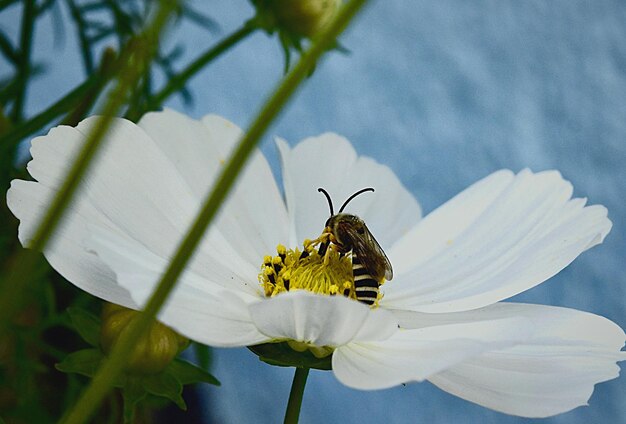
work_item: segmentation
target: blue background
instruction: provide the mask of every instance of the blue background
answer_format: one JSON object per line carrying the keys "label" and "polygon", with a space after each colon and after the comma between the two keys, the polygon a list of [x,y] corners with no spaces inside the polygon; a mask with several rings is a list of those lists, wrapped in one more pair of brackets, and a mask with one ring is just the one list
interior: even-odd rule
{"label": "blue background", "polygon": [[[374,0],[342,38],[342,44],[351,50],[350,55],[329,54],[271,130],[262,147],[276,169],[278,162],[271,136],[279,135],[294,143],[307,136],[331,130],[350,138],[359,153],[389,165],[420,202],[426,214],[482,176],[501,168],[557,169],[575,185],[575,195],[606,206],[614,226],[604,244],[587,252],[550,281],[513,299],[517,301],[567,306],[603,315],[626,328],[626,277],[624,261],[626,247],[626,4],[622,1],[452,1]],[[532,421],[497,413],[451,396],[426,382],[382,391],[362,392],[343,387],[329,372],[312,371],[306,388],[301,423],[333,422],[440,423],[455,422],[520,423]],[[258,32],[194,78],[189,86],[197,102],[186,109],[177,98],[167,105],[196,117],[217,112],[245,128],[282,73],[282,57],[277,40]],[[206,412],[218,422],[281,422],[292,377],[292,370],[267,366],[245,349],[217,349],[214,370],[223,387],[202,389]],[[71,30],[61,44],[51,36],[51,22],[44,22],[35,37],[36,58],[50,65],[48,74],[30,86],[28,110],[32,113],[43,109],[84,77]],[[626,377],[598,385],[589,405],[560,416],[532,422],[559,423],[626,422]],[[177,40],[186,46],[186,59],[193,58],[222,36],[234,30],[254,12],[246,0],[194,3],[220,23],[220,33],[214,36],[187,24]],[[13,6],[0,15],[0,25],[7,33],[18,34],[19,10]]]}

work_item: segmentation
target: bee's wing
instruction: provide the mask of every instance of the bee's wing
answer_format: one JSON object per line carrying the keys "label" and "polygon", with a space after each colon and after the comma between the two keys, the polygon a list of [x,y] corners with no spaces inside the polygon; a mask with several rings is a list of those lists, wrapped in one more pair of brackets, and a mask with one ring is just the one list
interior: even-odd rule
{"label": "bee's wing", "polygon": [[361,234],[352,226],[345,228],[350,237],[352,242],[354,252],[359,258],[370,275],[377,280],[382,280],[383,276],[387,280],[391,280],[393,276],[392,266],[387,256],[367,227],[363,223],[364,232]]}

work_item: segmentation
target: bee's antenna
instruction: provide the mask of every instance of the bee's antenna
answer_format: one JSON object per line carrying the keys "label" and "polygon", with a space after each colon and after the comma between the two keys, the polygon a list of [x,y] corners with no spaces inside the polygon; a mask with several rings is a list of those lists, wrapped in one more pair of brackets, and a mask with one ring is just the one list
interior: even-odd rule
{"label": "bee's antenna", "polygon": [[318,188],[318,192],[320,192],[324,194],[327,199],[329,205],[330,211],[330,216],[332,216],[334,215],[334,211],[332,201],[330,196],[326,190],[322,188]]}
{"label": "bee's antenna", "polygon": [[371,191],[372,192],[376,191],[373,189],[375,188],[369,187],[360,190],[350,196],[344,203],[341,207],[338,213],[341,213],[350,201],[356,197],[357,196],[365,192]]}

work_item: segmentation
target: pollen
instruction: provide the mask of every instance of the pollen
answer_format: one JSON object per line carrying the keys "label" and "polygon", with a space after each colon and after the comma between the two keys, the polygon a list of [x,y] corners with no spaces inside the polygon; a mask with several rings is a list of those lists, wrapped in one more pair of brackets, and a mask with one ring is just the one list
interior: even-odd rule
{"label": "pollen", "polygon": [[272,297],[283,292],[298,290],[306,290],[314,293],[326,295],[335,295],[339,294],[356,300],[352,270],[352,261],[350,255],[342,254],[333,249],[327,249],[321,256],[317,248],[317,244],[308,239],[303,242],[303,249],[289,249],[280,244],[276,247],[276,256],[265,255],[259,276],[259,280],[267,297]]}

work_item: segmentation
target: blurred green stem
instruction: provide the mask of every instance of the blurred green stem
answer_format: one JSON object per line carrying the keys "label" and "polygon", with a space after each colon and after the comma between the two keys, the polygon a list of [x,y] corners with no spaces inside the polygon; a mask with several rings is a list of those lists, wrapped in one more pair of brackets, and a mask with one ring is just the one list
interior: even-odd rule
{"label": "blurred green stem", "polygon": [[0,303],[0,340],[5,333],[13,316],[20,306],[24,290],[33,280],[32,272],[35,264],[60,222],[64,213],[68,208],[83,176],[96,153],[113,118],[126,99],[126,94],[135,84],[154,54],[159,35],[172,11],[177,7],[178,2],[174,0],[162,0],[159,10],[150,26],[146,28],[143,34],[131,40],[120,56],[121,65],[118,76],[118,84],[111,93],[101,112],[101,116],[90,133],[62,184],[38,225],[29,248],[21,250],[9,267],[7,277],[1,280]]}
{"label": "blurred green stem", "polygon": [[[55,103],[34,117],[14,127],[8,132],[0,138],[0,156],[9,155],[19,141],[44,127],[47,124],[59,116],[75,108],[69,116],[64,120],[64,124],[70,125],[74,125],[78,122],[75,117],[84,115],[85,106],[90,105],[94,102],[99,93],[110,80],[115,73],[116,69],[114,64],[115,55],[113,51],[106,49],[103,55],[99,72],[92,75],[84,82],[63,97]],[[83,111],[83,113],[77,113],[77,111]],[[78,103],[79,107],[75,107]]]}
{"label": "blurred green stem", "polygon": [[[83,117],[84,113],[79,115],[76,110],[85,110],[90,99],[94,101],[99,93],[114,74],[112,67],[112,61],[103,57],[99,72],[93,74],[85,81],[51,106],[34,117],[15,126],[5,134],[0,133],[0,157],[13,157],[10,153],[18,142],[39,130],[59,116],[75,108],[72,117],[64,120],[63,124],[74,125],[80,121],[77,116]],[[258,28],[249,22],[241,28],[225,38],[200,56],[179,74],[172,78],[162,90],[149,100],[148,110],[157,110],[167,98],[182,88],[187,82],[191,78],[205,66],[252,33]],[[138,120],[145,111],[132,110],[127,113],[127,118],[134,121]]]}
{"label": "blurred green stem", "polygon": [[74,0],[66,0],[67,5],[73,19],[76,24],[78,39],[82,56],[84,69],[87,75],[91,75],[94,69],[93,60],[91,53],[90,44],[89,40],[87,36],[86,23],[78,6],[76,5]]}
{"label": "blurred green stem", "polygon": [[75,406],[61,421],[66,424],[73,424],[86,422],[112,387],[115,380],[122,371],[126,363],[126,359],[132,352],[137,340],[152,324],[158,312],[172,290],[208,226],[223,203],[241,170],[263,134],[277,117],[302,81],[306,78],[321,55],[332,46],[339,34],[345,29],[352,18],[363,6],[367,0],[351,0],[343,6],[335,18],[322,33],[313,40],[311,47],[301,58],[295,67],[287,74],[261,109],[246,133],[235,149],[230,159],[218,177],[208,197],[204,200],[201,210],[179,246],[174,256],[145,307],[143,313],[138,315],[119,338],[108,358],[100,368]]}
{"label": "blurred green stem", "polygon": [[182,88],[187,82],[194,75],[210,62],[223,53],[227,51],[236,44],[254,32],[258,28],[249,21],[241,28],[225,38],[216,45],[206,51],[190,64],[180,73],[170,79],[165,87],[150,100],[149,109],[153,110],[161,106],[164,101],[170,96]]}
{"label": "blurred green stem", "polygon": [[302,368],[296,367],[294,376],[284,420],[284,424],[298,424],[302,401],[305,387],[309,372],[309,368]]}
{"label": "blurred green stem", "polygon": [[17,70],[17,78],[18,84],[17,91],[12,111],[12,120],[16,123],[22,120],[23,111],[30,71],[30,59],[33,35],[34,31],[33,29],[37,11],[36,8],[35,0],[25,0],[23,3],[23,11],[21,32],[20,39],[20,45],[19,60]]}
{"label": "blurred green stem", "polygon": [[116,60],[116,53],[112,48],[106,48],[103,53],[99,71],[95,74],[95,82],[92,87],[88,87],[84,95],[78,98],[81,100],[78,103],[63,120],[61,123],[63,125],[76,126],[80,121],[84,119],[95,103],[99,96],[111,79],[122,65],[119,60]]}

